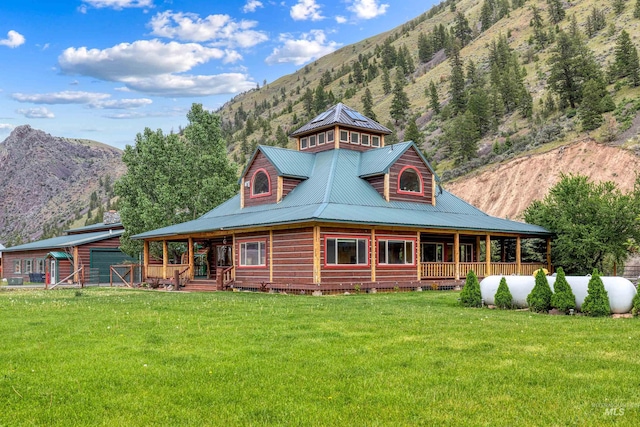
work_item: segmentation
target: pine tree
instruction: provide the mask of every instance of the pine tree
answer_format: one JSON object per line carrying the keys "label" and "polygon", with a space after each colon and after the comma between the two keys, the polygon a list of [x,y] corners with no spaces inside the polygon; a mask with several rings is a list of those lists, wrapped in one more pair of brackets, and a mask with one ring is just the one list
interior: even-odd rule
{"label": "pine tree", "polygon": [[373,98],[370,89],[367,87],[364,94],[361,98],[363,105],[363,114],[367,117],[371,118],[373,120],[377,120],[375,113],[373,111]]}
{"label": "pine tree", "polygon": [[609,73],[610,77],[615,80],[622,78],[627,78],[631,86],[637,86],[638,76],[638,56],[636,47],[634,46],[628,33],[624,30],[622,30],[616,41],[616,44],[614,52],[614,62],[610,68]]}
{"label": "pine tree", "polygon": [[353,65],[352,67],[353,79],[354,80],[356,84],[362,84],[364,81],[364,75],[362,67],[360,63],[361,62],[356,61]]}
{"label": "pine tree", "polygon": [[473,271],[474,270],[470,270],[466,277],[465,284],[461,292],[460,297],[460,301],[463,306],[468,307],[482,307],[482,300],[479,283],[477,277]]}
{"label": "pine tree", "polygon": [[612,4],[614,12],[616,15],[620,15],[624,11],[626,4],[626,0],[613,0]]}
{"label": "pine tree", "polygon": [[424,141],[424,136],[422,132],[418,129],[417,124],[415,120],[409,120],[409,123],[405,132],[404,137],[404,141],[412,141],[420,147]]}
{"label": "pine tree", "polygon": [[420,63],[424,63],[429,61],[433,55],[433,51],[431,43],[429,38],[424,34],[426,33],[421,32],[418,37],[418,56]]}
{"label": "pine tree", "polygon": [[462,12],[458,11],[455,17],[453,29],[455,36],[460,42],[461,46],[465,46],[471,41],[471,37],[472,31],[469,25],[468,21]]}
{"label": "pine tree", "polygon": [[639,19],[640,17],[640,0],[636,0],[636,3],[634,7],[633,16],[634,18]]}
{"label": "pine tree", "polygon": [[495,306],[502,309],[509,309],[513,308],[513,298],[511,294],[505,277],[502,277],[500,281],[499,286],[494,297]]}
{"label": "pine tree", "polygon": [[602,98],[601,96],[602,90],[601,84],[594,80],[590,80],[585,83],[583,90],[584,93],[580,107],[578,111],[583,130],[588,131],[596,129],[603,123],[602,108],[601,104]]}
{"label": "pine tree", "polygon": [[390,115],[397,123],[405,120],[407,114],[410,107],[410,103],[407,95],[404,90],[405,84],[405,78],[400,69],[397,69],[393,92],[393,97],[390,110]]}
{"label": "pine tree", "polygon": [[307,116],[307,117],[311,117],[313,115],[314,109],[314,96],[313,91],[309,88],[308,87],[302,99],[304,107],[305,112]]}
{"label": "pine tree", "polygon": [[472,90],[468,98],[467,110],[472,114],[476,129],[479,135],[482,136],[488,132],[491,128],[490,111],[489,98],[486,91],[482,88],[477,88]]}
{"label": "pine tree", "polygon": [[439,114],[440,112],[440,103],[438,95],[437,89],[433,81],[430,81],[429,87],[428,92],[429,90],[430,106],[432,110],[433,110],[435,114]]}
{"label": "pine tree", "polygon": [[596,317],[599,316],[608,316],[610,313],[610,305],[608,295],[601,278],[597,269],[594,269],[588,284],[588,292],[581,307],[581,311],[587,315]]}
{"label": "pine tree", "polygon": [[464,112],[466,108],[465,78],[462,63],[457,45],[454,43],[450,58],[451,64],[450,89],[451,103],[455,114],[460,114]]}
{"label": "pine tree", "polygon": [[325,110],[327,103],[326,98],[326,94],[322,85],[319,83],[314,92],[313,103],[313,108],[314,112],[319,113]]}
{"label": "pine tree", "polygon": [[638,52],[634,45],[629,60],[629,73],[628,80],[632,86],[636,87],[640,85],[640,64],[638,56]]}
{"label": "pine tree", "polygon": [[547,46],[548,42],[547,34],[543,19],[539,9],[537,6],[533,5],[531,8],[532,14],[532,18],[530,22],[530,26],[533,27],[534,31],[533,37],[539,48],[543,49]]}
{"label": "pine tree", "polygon": [[565,13],[562,2],[561,0],[547,0],[549,16],[550,20],[553,24],[557,24],[564,19]]}
{"label": "pine tree", "polygon": [[389,72],[387,68],[383,68],[382,82],[382,86],[384,94],[387,95],[391,93],[392,87]]}
{"label": "pine tree", "polygon": [[288,145],[288,138],[286,134],[280,125],[279,124],[276,130],[276,144],[282,148],[286,148]]}
{"label": "pine tree", "polygon": [[481,31],[483,32],[489,29],[493,25],[494,5],[492,0],[484,0],[483,4],[482,4],[480,17]]}
{"label": "pine tree", "polygon": [[551,298],[551,306],[556,309],[563,312],[568,313],[570,309],[575,309],[576,305],[575,296],[565,277],[564,271],[561,266],[557,270],[556,279],[554,285],[554,292]]}
{"label": "pine tree", "polygon": [[454,160],[455,165],[459,165],[477,156],[478,142],[480,138],[473,115],[469,110],[464,113],[457,116],[444,126],[443,140],[448,146],[451,156]]}
{"label": "pine tree", "polygon": [[548,312],[551,307],[551,300],[552,292],[549,285],[544,271],[541,268],[536,274],[534,287],[531,292],[527,297],[527,303],[531,311],[538,312]]}

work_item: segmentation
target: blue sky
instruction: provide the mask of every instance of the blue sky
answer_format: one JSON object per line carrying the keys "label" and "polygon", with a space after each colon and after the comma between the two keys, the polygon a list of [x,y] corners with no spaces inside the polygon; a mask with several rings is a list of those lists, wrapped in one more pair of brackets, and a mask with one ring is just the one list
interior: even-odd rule
{"label": "blue sky", "polygon": [[121,148],[134,142],[135,135],[147,127],[169,131],[186,124],[186,113],[193,102],[202,103],[206,108],[215,110],[236,94],[295,71],[306,64],[339,48],[393,28],[428,10],[437,0],[191,0],[2,0],[0,6],[0,141],[7,137],[14,127],[27,124],[56,136],[93,139]]}

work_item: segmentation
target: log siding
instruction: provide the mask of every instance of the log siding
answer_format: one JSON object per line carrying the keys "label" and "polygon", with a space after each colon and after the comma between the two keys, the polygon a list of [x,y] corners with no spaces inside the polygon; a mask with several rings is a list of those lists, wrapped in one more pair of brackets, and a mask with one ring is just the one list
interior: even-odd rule
{"label": "log siding", "polygon": [[[246,185],[242,188],[245,207],[267,204],[272,204],[277,202],[277,171],[273,165],[262,152],[258,152],[254,160],[246,172],[243,178],[245,183],[248,182],[250,183],[248,187]],[[269,177],[270,185],[270,192],[266,195],[252,196],[253,180],[255,173],[262,169],[265,171]]]}
{"label": "log siding", "polygon": [[[433,181],[431,172],[415,150],[411,148],[404,153],[390,168],[390,201],[416,202],[432,204],[433,194]],[[416,170],[420,173],[422,181],[422,193],[411,193],[399,191],[399,183],[400,173],[407,168],[411,168]]]}

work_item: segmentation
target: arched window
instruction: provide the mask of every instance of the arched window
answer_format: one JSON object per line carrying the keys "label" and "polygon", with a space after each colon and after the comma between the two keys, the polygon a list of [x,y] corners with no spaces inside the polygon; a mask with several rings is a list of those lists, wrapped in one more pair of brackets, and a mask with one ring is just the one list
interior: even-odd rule
{"label": "arched window", "polygon": [[268,175],[264,169],[259,169],[253,175],[251,197],[266,196],[271,194],[271,190],[270,179]]}
{"label": "arched window", "polygon": [[403,193],[412,193],[423,194],[422,179],[419,172],[415,168],[408,166],[401,170],[398,181],[398,192]]}

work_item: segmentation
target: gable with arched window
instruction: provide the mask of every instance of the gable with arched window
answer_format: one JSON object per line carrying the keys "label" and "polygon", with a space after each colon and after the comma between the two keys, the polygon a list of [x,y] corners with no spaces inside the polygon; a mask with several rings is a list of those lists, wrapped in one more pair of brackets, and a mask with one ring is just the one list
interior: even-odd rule
{"label": "gable with arched window", "polygon": [[252,177],[251,182],[251,198],[260,197],[265,197],[271,195],[271,181],[268,172],[262,168],[255,171]]}
{"label": "gable with arched window", "polygon": [[424,195],[423,177],[419,170],[413,166],[404,166],[398,174],[397,189],[398,194],[406,194],[420,196]]}

